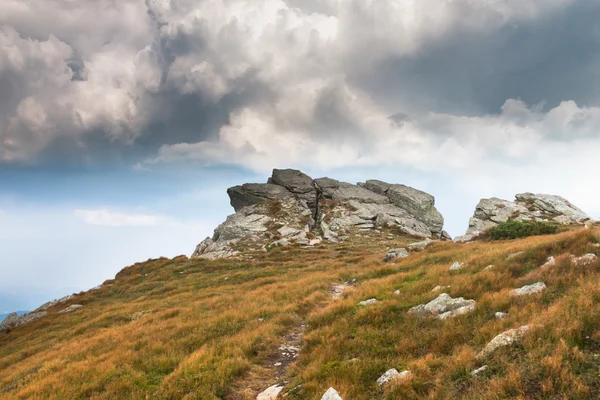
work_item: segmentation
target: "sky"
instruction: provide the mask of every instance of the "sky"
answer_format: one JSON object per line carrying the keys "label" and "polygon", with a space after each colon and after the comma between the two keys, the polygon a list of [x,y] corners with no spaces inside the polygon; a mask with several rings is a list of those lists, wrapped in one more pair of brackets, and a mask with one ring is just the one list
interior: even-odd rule
{"label": "sky", "polygon": [[0,312],[35,308],[45,301],[96,286],[129,264],[150,258],[188,254],[231,212],[225,188],[245,182],[265,182],[273,168],[298,168],[315,177],[327,176],[351,182],[377,179],[406,184],[433,194],[451,235],[462,235],[479,199],[495,196],[508,199],[526,191],[562,195],[597,219],[600,215],[600,186],[594,183],[600,168],[600,3],[594,0],[12,0],[0,0]]}

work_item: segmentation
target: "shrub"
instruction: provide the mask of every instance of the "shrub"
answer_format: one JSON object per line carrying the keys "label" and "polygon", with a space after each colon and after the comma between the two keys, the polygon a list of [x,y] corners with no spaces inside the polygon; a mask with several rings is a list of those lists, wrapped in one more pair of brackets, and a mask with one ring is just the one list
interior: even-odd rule
{"label": "shrub", "polygon": [[488,231],[489,236],[492,240],[509,239],[521,238],[531,236],[557,233],[558,229],[558,225],[551,223],[543,222],[517,221],[512,221],[502,222]]}

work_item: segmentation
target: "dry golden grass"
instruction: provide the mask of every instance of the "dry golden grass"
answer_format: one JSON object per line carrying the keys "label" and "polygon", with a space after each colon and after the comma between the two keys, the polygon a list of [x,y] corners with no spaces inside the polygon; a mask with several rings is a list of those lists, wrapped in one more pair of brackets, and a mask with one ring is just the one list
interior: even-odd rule
{"label": "dry golden grass", "polygon": [[[568,255],[596,252],[597,231],[583,230],[511,241],[462,244],[440,243],[395,263],[383,263],[386,249],[403,245],[408,239],[382,240],[378,237],[356,237],[342,245],[324,245],[314,249],[278,248],[268,253],[254,252],[251,259],[208,261],[180,258],[151,260],[128,267],[99,290],[80,294],[52,311],[77,303],[85,306],[71,314],[51,314],[0,336],[0,399],[243,399],[274,383],[268,364],[285,336],[302,321],[308,322],[299,361],[289,369],[288,399],[318,399],[329,386],[335,387],[345,399],[478,399],[533,398],[579,399],[600,398],[600,264],[572,268]],[[438,285],[449,285],[448,294],[477,300],[475,312],[444,321],[407,315],[408,308],[437,297],[431,290]],[[492,354],[485,360],[476,360],[476,355],[491,338],[505,330],[528,324],[536,327],[520,343]],[[414,378],[380,390],[374,381],[389,368],[412,370]],[[508,290],[540,280],[549,287],[543,293],[522,298],[511,297]],[[357,278],[359,285],[334,302],[329,296],[329,285]],[[543,271],[538,268],[550,254],[557,257],[557,266]],[[368,307],[357,307],[357,303],[373,296],[382,302]],[[454,260],[466,263],[461,271],[447,271]],[[475,378],[470,371],[486,363],[490,367]],[[508,319],[495,320],[495,311],[509,312]],[[507,255],[520,251],[524,253],[507,261]]]}

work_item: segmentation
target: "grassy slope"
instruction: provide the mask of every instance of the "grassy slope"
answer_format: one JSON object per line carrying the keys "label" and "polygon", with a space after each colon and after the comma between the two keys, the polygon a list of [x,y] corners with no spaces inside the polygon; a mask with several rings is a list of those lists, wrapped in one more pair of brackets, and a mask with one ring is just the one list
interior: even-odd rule
{"label": "grassy slope", "polygon": [[[308,324],[299,361],[288,370],[291,381],[286,389],[297,388],[287,399],[317,399],[331,385],[346,399],[445,398],[467,399],[542,398],[600,398],[600,265],[572,268],[567,255],[599,251],[594,245],[600,232],[581,230],[505,242],[462,244],[440,243],[396,263],[382,263],[386,248],[402,245],[403,240],[381,240],[377,238],[355,238],[342,245],[325,245],[315,249],[283,248],[255,254],[252,261],[231,260],[207,261],[182,258],[153,260],[126,268],[100,290],[81,294],[56,309],[77,303],[85,306],[70,314],[53,314],[0,335],[0,397],[4,399],[80,399],[239,399],[255,397],[257,389],[272,384],[267,366],[285,334],[306,320]],[[430,289],[438,285],[451,285],[448,294],[477,300],[476,312],[445,321],[418,318],[405,313],[411,307],[437,297]],[[476,354],[496,334],[529,323],[537,326],[520,344],[498,351],[483,361],[476,361]],[[413,371],[413,379],[382,391],[375,386],[376,379],[391,367]],[[509,297],[509,289],[542,280],[549,286],[544,293],[523,298]],[[341,300],[331,301],[328,286],[355,278],[361,284],[345,292]],[[537,268],[551,255],[557,256],[557,266],[542,272]],[[358,307],[358,301],[373,297],[383,301],[373,306]],[[488,371],[477,377],[470,376],[470,370],[488,363]],[[447,271],[453,260],[467,263],[462,271]],[[495,320],[495,311],[508,311],[508,319]],[[507,260],[507,255],[524,249],[523,255]],[[489,264],[496,265],[492,270],[482,270]],[[398,287],[402,295],[392,295]]]}

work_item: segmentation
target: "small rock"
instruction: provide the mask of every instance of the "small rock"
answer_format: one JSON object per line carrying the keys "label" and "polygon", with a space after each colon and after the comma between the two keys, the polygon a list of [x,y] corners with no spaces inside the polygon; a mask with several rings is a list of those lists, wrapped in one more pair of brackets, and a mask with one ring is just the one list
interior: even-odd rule
{"label": "small rock", "polygon": [[339,394],[335,389],[330,387],[325,393],[322,397],[321,400],[343,400]]}
{"label": "small rock", "polygon": [[425,239],[425,240],[413,243],[412,243],[407,246],[410,251],[417,251],[425,249],[428,245],[435,242],[434,240],[429,239]]}
{"label": "small rock", "polygon": [[538,293],[546,289],[546,285],[542,282],[538,282],[530,285],[526,285],[520,288],[516,289],[514,289],[510,292],[511,296],[518,296],[534,294]]}
{"label": "small rock", "polygon": [[489,368],[487,367],[489,366],[485,365],[472,371],[471,374],[472,376],[476,376],[485,371]]}
{"label": "small rock", "polygon": [[322,239],[320,237],[318,238],[310,239],[308,242],[308,246],[314,246],[318,245],[322,243]]}
{"label": "small rock", "polygon": [[594,253],[590,253],[580,257],[573,257],[571,261],[572,266],[586,266],[591,264],[597,261],[597,257]]}
{"label": "small rock", "polygon": [[556,265],[556,262],[555,257],[551,256],[546,260],[546,262],[539,268],[544,269],[546,269]]}
{"label": "small rock", "polygon": [[489,270],[494,268],[494,265],[489,265],[485,267],[484,270]]}
{"label": "small rock", "polygon": [[464,264],[463,263],[455,262],[449,267],[449,270],[453,271],[455,270],[459,270],[463,268],[464,266]]}
{"label": "small rock", "polygon": [[401,293],[402,292],[398,289],[394,291],[393,294],[396,295],[400,295]]}
{"label": "small rock", "polygon": [[276,367],[283,365],[282,364],[281,362],[277,362],[272,365]]}
{"label": "small rock", "polygon": [[443,290],[448,289],[451,287],[449,286],[441,286],[439,285],[437,286],[430,291],[433,292],[438,292]]}
{"label": "small rock", "polygon": [[515,253],[509,254],[506,259],[506,260],[510,260],[518,257],[525,253],[523,252],[525,251],[520,251]]}
{"label": "small rock", "polygon": [[510,345],[519,340],[529,331],[530,327],[528,326],[522,326],[515,329],[511,329],[500,334],[493,338],[484,348],[477,356],[477,358],[481,358],[486,356],[494,352],[497,348],[506,346]]}
{"label": "small rock", "polygon": [[377,381],[377,385],[381,387],[394,380],[399,379],[404,379],[409,377],[411,372],[406,370],[400,373],[395,369],[393,368],[384,373]]}
{"label": "small rock", "polygon": [[475,309],[475,300],[466,300],[462,297],[458,298],[453,298],[446,293],[442,293],[437,298],[426,304],[422,304],[411,308],[408,313],[422,316],[429,315],[435,316],[437,318],[442,320],[459,315],[471,312]]}
{"label": "small rock", "polygon": [[367,300],[359,302],[358,305],[363,306],[371,305],[375,304],[379,302],[377,299],[373,298]]}
{"label": "small rock", "polygon": [[268,388],[264,391],[259,394],[256,399],[259,400],[276,400],[278,397],[279,393],[283,390],[283,386],[278,384],[272,386]]}
{"label": "small rock", "polygon": [[500,312],[496,312],[494,315],[495,318],[498,319],[504,319],[508,317],[508,313]]}
{"label": "small rock", "polygon": [[387,262],[392,260],[396,258],[404,258],[409,256],[409,255],[408,251],[404,248],[395,248],[397,249],[393,249],[389,250],[386,256],[385,261]]}

